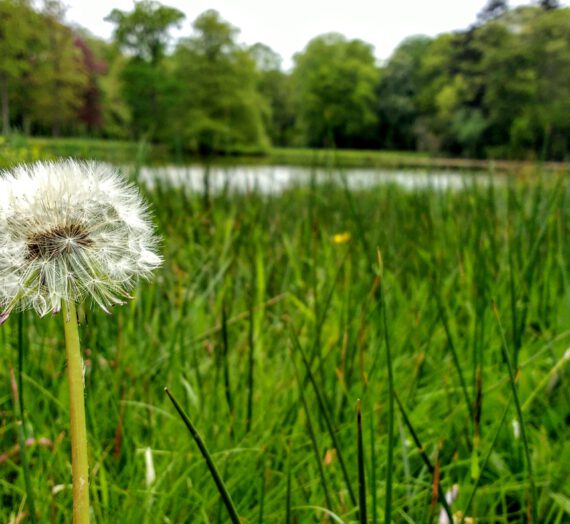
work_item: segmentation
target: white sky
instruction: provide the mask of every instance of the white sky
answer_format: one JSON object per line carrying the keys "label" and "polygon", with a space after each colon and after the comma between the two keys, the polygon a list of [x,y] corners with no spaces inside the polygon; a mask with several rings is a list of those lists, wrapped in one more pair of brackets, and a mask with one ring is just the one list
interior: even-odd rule
{"label": "white sky", "polygon": [[[313,37],[326,32],[339,32],[350,38],[359,38],[373,45],[377,57],[382,60],[387,58],[404,38],[417,34],[436,35],[440,33],[465,28],[475,21],[477,14],[488,0],[291,0],[276,2],[264,0],[164,0],[160,3],[177,8],[187,15],[180,31],[173,32],[174,37],[191,34],[191,25],[198,15],[208,9],[216,9],[223,18],[241,30],[239,41],[246,44],[261,42],[268,45],[282,56],[284,69],[291,67],[293,54],[302,50]],[[68,7],[66,18],[68,22],[77,22],[99,37],[110,38],[113,25],[104,21],[104,17],[114,8],[132,10],[133,0],[63,0]],[[510,7],[529,3],[533,0],[510,0]],[[564,1],[562,5],[568,5],[570,1]]]}

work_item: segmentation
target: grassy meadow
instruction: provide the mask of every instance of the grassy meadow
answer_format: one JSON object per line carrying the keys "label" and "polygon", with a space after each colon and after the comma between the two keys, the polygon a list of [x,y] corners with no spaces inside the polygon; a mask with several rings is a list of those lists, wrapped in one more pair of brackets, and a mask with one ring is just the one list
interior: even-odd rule
{"label": "grassy meadow", "polygon": [[[284,147],[242,147],[228,150],[222,155],[214,155],[209,160],[212,164],[223,165],[255,165],[259,164],[303,166],[310,168],[316,166],[332,168],[368,168],[391,169],[408,168],[427,169],[448,169],[468,171],[477,170],[491,170],[499,172],[525,171],[531,174],[536,168],[536,162],[530,161],[489,160],[462,158],[454,158],[423,152],[379,150],[319,149]],[[62,138],[30,137],[15,134],[7,137],[0,135],[0,169],[4,169],[18,163],[65,158],[92,159],[127,165],[132,164],[134,158],[137,164],[150,164],[154,165],[200,163],[204,161],[203,157],[193,156],[187,152],[175,151],[163,144],[154,143],[70,137]],[[568,162],[550,162],[541,162],[542,170],[557,173],[568,172]]]}
{"label": "grassy meadow", "polygon": [[[133,301],[110,316],[88,306],[83,310],[81,335],[85,359],[86,406],[90,449],[92,521],[103,523],[227,523],[230,519],[197,446],[165,394],[167,386],[196,425],[210,451],[244,524],[275,523],[440,522],[441,497],[458,486],[457,498],[449,506],[457,521],[491,523],[524,522],[562,523],[570,521],[570,274],[570,182],[563,176],[538,171],[529,176],[496,176],[492,184],[477,184],[477,175],[467,176],[463,190],[405,189],[392,184],[355,192],[335,183],[292,188],[278,195],[187,193],[161,185],[146,193],[160,232],[165,263],[153,282],[141,284]],[[71,478],[67,386],[61,316],[39,319],[29,313],[14,314],[0,330],[0,522],[31,522],[30,496],[36,513],[35,523],[71,523]],[[357,425],[357,399],[361,399],[361,434]]]}

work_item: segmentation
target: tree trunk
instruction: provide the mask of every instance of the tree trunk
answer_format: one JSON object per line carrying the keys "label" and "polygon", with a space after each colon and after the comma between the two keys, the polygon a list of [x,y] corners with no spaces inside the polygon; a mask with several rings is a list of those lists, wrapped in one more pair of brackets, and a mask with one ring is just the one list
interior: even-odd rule
{"label": "tree trunk", "polygon": [[5,74],[0,74],[0,96],[2,119],[2,135],[8,135],[10,131],[9,105],[8,88],[8,83],[7,78]]}
{"label": "tree trunk", "polygon": [[53,86],[53,90],[52,109],[53,113],[52,118],[52,133],[53,137],[59,137],[61,132],[61,116],[60,118],[61,108],[59,92],[59,80],[58,82],[59,74],[59,65],[56,60],[56,79]]}
{"label": "tree trunk", "polygon": [[55,22],[52,21],[50,35],[50,44],[53,55],[54,78],[52,88],[52,136],[56,138],[60,136],[61,130],[61,114],[60,91],[61,68],[60,59],[60,51],[56,33]]}
{"label": "tree trunk", "polygon": [[32,125],[32,121],[30,117],[26,115],[23,118],[23,127],[24,135],[26,136],[30,136],[31,134]]}

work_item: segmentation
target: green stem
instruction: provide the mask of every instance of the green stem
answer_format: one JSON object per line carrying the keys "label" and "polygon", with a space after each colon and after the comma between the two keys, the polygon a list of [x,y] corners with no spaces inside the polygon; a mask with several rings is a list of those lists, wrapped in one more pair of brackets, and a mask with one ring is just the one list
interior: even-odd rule
{"label": "green stem", "polygon": [[69,390],[72,460],[73,496],[73,518],[74,524],[89,524],[89,485],[88,470],[87,437],[85,414],[83,365],[80,350],[76,308],[74,302],[64,303],[62,305],[66,346]]}

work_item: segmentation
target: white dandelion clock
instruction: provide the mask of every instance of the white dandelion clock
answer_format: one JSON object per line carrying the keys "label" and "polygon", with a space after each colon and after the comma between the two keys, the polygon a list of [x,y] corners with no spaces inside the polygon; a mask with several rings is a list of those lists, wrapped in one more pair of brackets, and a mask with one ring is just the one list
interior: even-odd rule
{"label": "white dandelion clock", "polygon": [[11,172],[0,175],[0,324],[4,323],[14,309],[33,309],[41,316],[63,310],[69,387],[73,490],[73,524],[89,524],[89,481],[83,374],[76,310],[76,304],[90,298],[106,312],[114,305],[124,302],[140,277],[145,278],[162,263],[156,252],[157,241],[146,207],[137,190],[118,175],[112,168],[97,163],[81,163],[70,161],[42,163],[19,167]]}
{"label": "white dandelion clock", "polygon": [[101,164],[64,161],[21,166],[0,178],[0,314],[4,320],[14,308],[26,309],[33,308],[41,316],[59,311],[63,302],[80,302],[89,297],[107,312],[111,306],[124,302],[140,277],[145,278],[162,262],[156,251],[156,239],[147,209],[136,189],[130,185],[111,168]]}

